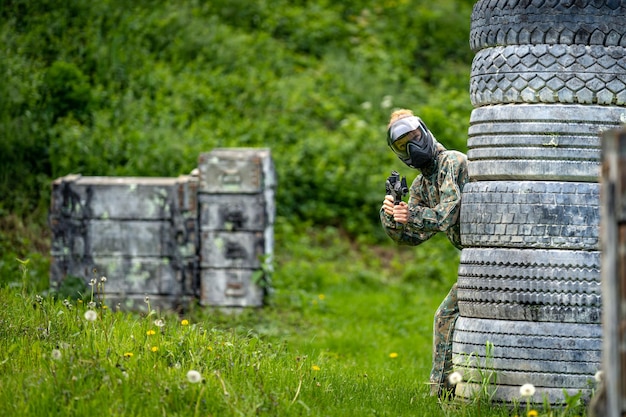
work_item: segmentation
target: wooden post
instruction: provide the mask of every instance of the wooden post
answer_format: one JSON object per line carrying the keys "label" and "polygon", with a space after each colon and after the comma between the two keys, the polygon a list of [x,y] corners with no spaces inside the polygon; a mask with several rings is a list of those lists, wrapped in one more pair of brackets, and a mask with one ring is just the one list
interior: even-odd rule
{"label": "wooden post", "polygon": [[592,413],[598,417],[620,417],[626,415],[626,128],[605,132],[602,145],[603,162],[602,167],[601,212],[601,269],[603,308],[603,386],[592,404]]}

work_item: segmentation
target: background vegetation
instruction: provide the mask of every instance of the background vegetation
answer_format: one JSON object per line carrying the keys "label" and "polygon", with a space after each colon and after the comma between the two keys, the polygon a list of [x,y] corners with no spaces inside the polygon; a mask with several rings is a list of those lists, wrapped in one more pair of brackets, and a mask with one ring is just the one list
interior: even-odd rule
{"label": "background vegetation", "polygon": [[[53,298],[35,299],[48,287],[49,235],[47,220],[51,180],[69,174],[124,176],[178,176],[196,168],[198,155],[217,147],[271,147],[278,175],[274,290],[266,309],[236,318],[224,318],[198,310],[188,317],[208,328],[229,329],[243,339],[232,339],[244,354],[258,351],[276,358],[274,365],[285,369],[271,383],[284,379],[284,391],[252,390],[242,396],[263,404],[256,408],[238,396],[240,409],[227,402],[210,412],[246,415],[284,411],[284,415],[331,415],[352,407],[355,415],[404,415],[442,412],[425,387],[430,365],[431,321],[434,310],[456,278],[458,252],[441,236],[418,248],[398,248],[383,233],[377,220],[386,177],[393,168],[412,179],[415,175],[388,151],[384,137],[389,114],[394,108],[410,107],[423,118],[440,141],[449,148],[465,151],[470,109],[468,81],[472,56],[468,42],[472,0],[344,0],[242,0],[182,1],[0,0],[0,286],[3,290],[0,322],[1,358],[0,394],[8,412],[28,412],[60,402],[63,413],[83,415],[110,402],[112,397],[71,391],[86,386],[54,385],[61,377],[81,378],[109,390],[112,379],[102,378],[123,359],[124,340],[111,345],[116,360],[101,357],[107,325],[120,329],[121,335],[148,330],[149,319],[101,314],[102,327],[77,325],[84,318],[76,312],[59,318],[68,307]],[[133,415],[141,415],[139,403],[157,401],[161,408],[146,407],[147,414],[190,415],[195,411],[148,393],[182,389],[170,371],[159,372],[156,381],[144,376],[130,393],[137,397]],[[86,375],[71,367],[61,373],[58,362],[50,361],[51,349],[61,349],[63,357],[91,365]],[[329,374],[315,380],[309,364],[298,373],[292,359],[306,355]],[[303,381],[300,407],[289,408],[302,374],[312,378]],[[171,343],[170,355],[182,355],[185,366],[201,364]],[[133,363],[137,366],[169,367],[172,358]],[[13,374],[30,367],[35,375],[12,379]],[[35,399],[33,395],[46,384],[54,386]],[[91,344],[78,351],[72,338]],[[219,344],[228,342],[228,334],[216,333]],[[71,396],[87,400],[88,406],[78,406]],[[179,394],[193,403],[197,392]],[[10,399],[22,386],[23,392],[14,403]],[[314,393],[320,385],[329,396]],[[321,397],[326,399],[322,406],[312,407]],[[372,385],[361,384],[366,373]],[[28,318],[28,306],[38,313]],[[28,269],[16,259],[28,260]]]}
{"label": "background vegetation", "polygon": [[0,97],[0,215],[16,214],[40,222],[46,215],[50,180],[71,173],[94,175],[176,176],[195,168],[198,154],[217,147],[260,146],[272,148],[279,177],[278,213],[293,223],[307,221],[315,225],[340,227],[353,236],[384,241],[376,219],[385,177],[401,163],[387,150],[384,135],[389,113],[396,107],[410,107],[421,115],[444,145],[464,151],[469,117],[468,78],[472,56],[468,46],[471,0],[414,1],[246,1],[231,0],[158,2],[143,0],[133,2],[74,0],[2,0],[0,11]]}

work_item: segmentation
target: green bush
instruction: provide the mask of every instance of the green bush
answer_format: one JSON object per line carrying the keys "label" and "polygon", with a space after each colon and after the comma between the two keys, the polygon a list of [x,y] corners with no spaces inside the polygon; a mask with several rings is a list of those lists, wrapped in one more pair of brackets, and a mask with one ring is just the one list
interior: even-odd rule
{"label": "green bush", "polygon": [[[421,112],[441,142],[463,151],[469,113],[467,75],[471,58],[468,44],[470,1],[446,1],[434,4],[419,1],[379,2],[368,1],[330,2],[236,2],[230,1],[157,3],[149,1],[133,2],[133,7],[115,0],[94,4],[85,0],[36,2],[6,1],[0,32],[2,42],[10,46],[1,52],[0,76],[9,82],[0,87],[8,101],[1,107],[3,159],[0,192],[13,198],[3,203],[5,210],[25,213],[37,206],[45,207],[48,192],[44,189],[48,181],[65,174],[170,176],[188,172],[195,166],[198,154],[219,146],[271,147],[281,182],[277,206],[281,215],[347,228],[353,235],[377,233],[377,209],[386,172],[398,165],[384,148],[384,125],[393,107],[410,107]],[[24,175],[19,181],[10,177],[13,171]]]}

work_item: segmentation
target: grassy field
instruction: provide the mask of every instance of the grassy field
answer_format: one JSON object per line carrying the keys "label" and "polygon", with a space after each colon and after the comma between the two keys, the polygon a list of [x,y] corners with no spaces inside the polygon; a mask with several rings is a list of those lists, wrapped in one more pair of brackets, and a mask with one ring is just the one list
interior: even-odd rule
{"label": "grassy field", "polygon": [[[55,300],[25,293],[18,288],[0,290],[0,407],[1,415],[30,416],[61,415],[187,416],[258,415],[430,415],[443,415],[438,403],[428,395],[427,380],[431,356],[430,317],[444,288],[423,289],[392,285],[384,288],[340,286],[310,298],[301,308],[288,311],[269,308],[228,315],[197,309],[181,317],[155,311],[145,314],[131,314],[89,305],[90,297],[80,300]],[[191,370],[200,374],[200,383],[189,382],[196,375]]]}
{"label": "grassy field", "polygon": [[461,403],[450,401],[442,403],[429,395],[428,377],[431,365],[432,325],[433,314],[454,280],[460,254],[440,236],[422,248],[385,247],[351,241],[335,229],[294,231],[288,224],[279,222],[273,288],[266,307],[233,313],[194,306],[181,315],[154,309],[147,298],[144,312],[125,312],[99,302],[106,291],[108,278],[84,288],[76,298],[42,290],[39,261],[15,261],[21,272],[0,288],[0,415],[13,416],[429,416],[481,417],[486,416],[584,416],[584,409],[535,411],[536,405],[524,404],[512,411],[479,398]]}

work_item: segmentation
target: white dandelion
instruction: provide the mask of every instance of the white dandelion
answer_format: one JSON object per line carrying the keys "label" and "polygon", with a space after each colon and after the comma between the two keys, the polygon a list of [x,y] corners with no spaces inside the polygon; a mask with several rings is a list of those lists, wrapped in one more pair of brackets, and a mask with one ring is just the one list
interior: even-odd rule
{"label": "white dandelion", "polygon": [[87,310],[84,314],[85,319],[89,321],[94,321],[97,319],[97,315],[96,311],[92,310]]}
{"label": "white dandelion", "polygon": [[595,373],[594,378],[596,382],[602,382],[603,380],[604,375],[603,371],[600,370]]}
{"label": "white dandelion", "polygon": [[448,379],[450,383],[450,384],[455,385],[463,381],[463,377],[461,373],[457,371],[455,371],[449,375]]}
{"label": "white dandelion", "polygon": [[201,375],[198,371],[193,370],[189,370],[186,375],[189,382],[192,383],[197,383],[201,381],[202,380],[202,376]]}
{"label": "white dandelion", "polygon": [[58,349],[54,349],[51,351],[51,355],[52,359],[56,360],[60,360],[62,358],[62,354],[60,350]]}
{"label": "white dandelion", "polygon": [[524,397],[531,397],[535,392],[535,388],[533,384],[525,384],[520,387],[520,395]]}
{"label": "white dandelion", "polygon": [[161,319],[157,319],[154,321],[154,325],[158,327],[163,327],[165,326],[165,322]]}

